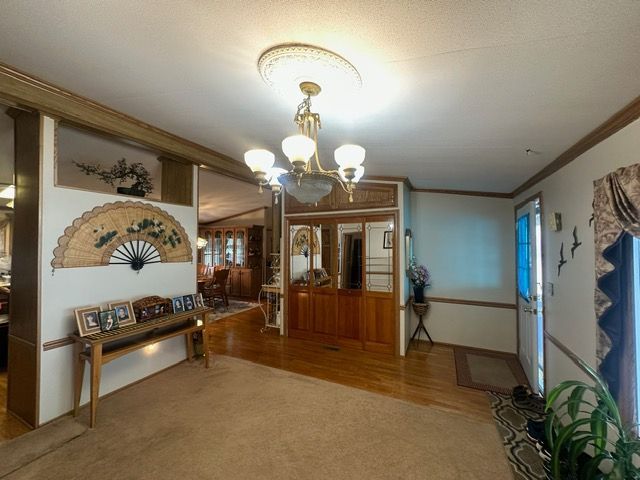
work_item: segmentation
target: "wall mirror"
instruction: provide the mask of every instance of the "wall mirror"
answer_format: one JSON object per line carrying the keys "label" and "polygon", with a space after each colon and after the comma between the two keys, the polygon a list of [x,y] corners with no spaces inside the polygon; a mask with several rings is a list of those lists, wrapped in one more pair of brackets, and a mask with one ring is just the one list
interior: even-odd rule
{"label": "wall mirror", "polygon": [[413,256],[413,240],[412,233],[411,229],[406,229],[405,232],[405,268],[408,273],[410,262]]}

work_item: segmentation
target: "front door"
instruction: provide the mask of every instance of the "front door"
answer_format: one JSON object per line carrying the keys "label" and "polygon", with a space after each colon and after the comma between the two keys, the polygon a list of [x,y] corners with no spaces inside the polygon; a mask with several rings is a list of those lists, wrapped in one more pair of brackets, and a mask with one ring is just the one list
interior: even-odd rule
{"label": "front door", "polygon": [[518,330],[519,334],[518,345],[519,358],[533,390],[542,393],[544,389],[544,342],[542,281],[541,226],[541,207],[539,198],[535,198],[516,210],[516,253],[518,308]]}

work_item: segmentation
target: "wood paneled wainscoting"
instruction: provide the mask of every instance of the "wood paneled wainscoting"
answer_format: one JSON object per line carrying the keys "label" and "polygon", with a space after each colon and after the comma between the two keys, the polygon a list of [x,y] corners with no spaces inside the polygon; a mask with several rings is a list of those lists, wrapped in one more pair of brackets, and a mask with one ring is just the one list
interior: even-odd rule
{"label": "wood paneled wainscoting", "polygon": [[286,269],[284,277],[287,281],[286,296],[287,308],[286,321],[288,336],[327,344],[383,353],[393,354],[397,352],[398,313],[397,296],[398,259],[394,227],[397,223],[397,214],[393,212],[359,217],[307,217],[289,218],[286,225],[285,246]]}

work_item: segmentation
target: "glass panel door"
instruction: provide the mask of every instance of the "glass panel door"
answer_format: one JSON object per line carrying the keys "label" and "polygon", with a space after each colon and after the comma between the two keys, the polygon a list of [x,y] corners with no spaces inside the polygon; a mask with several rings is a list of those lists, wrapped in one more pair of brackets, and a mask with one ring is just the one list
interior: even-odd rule
{"label": "glass panel door", "polygon": [[229,268],[233,267],[234,263],[234,234],[233,230],[226,230],[224,236],[225,236],[224,241],[225,241],[224,245],[225,267]]}
{"label": "glass panel door", "polygon": [[363,240],[362,223],[345,223],[337,225],[338,243],[338,288],[345,289],[362,289],[362,266]]}
{"label": "glass panel door", "polygon": [[235,264],[236,267],[245,267],[245,230],[236,230],[236,241]]}
{"label": "glass panel door", "polygon": [[393,266],[394,228],[393,219],[388,220],[367,222],[365,227],[367,240],[366,247],[365,272],[365,282],[367,291],[374,292],[393,292]]}
{"label": "glass panel door", "polygon": [[313,251],[313,281],[312,285],[316,288],[335,288],[337,284],[337,276],[334,271],[334,265],[336,258],[336,254],[334,248],[336,226],[333,224],[315,224],[313,227],[313,234],[314,242],[312,246],[316,248]]}
{"label": "glass panel door", "polygon": [[224,266],[223,257],[223,250],[222,245],[223,247],[222,238],[223,234],[221,230],[216,230],[214,234],[213,241],[213,262],[214,266]]}
{"label": "glass panel door", "polygon": [[291,285],[300,286],[308,286],[310,279],[310,262],[311,248],[310,244],[311,232],[309,225],[291,225],[289,234],[290,236],[290,264],[289,273]]}
{"label": "glass panel door", "polygon": [[206,231],[205,238],[207,242],[204,249],[203,263],[209,268],[212,264],[212,236],[210,231]]}

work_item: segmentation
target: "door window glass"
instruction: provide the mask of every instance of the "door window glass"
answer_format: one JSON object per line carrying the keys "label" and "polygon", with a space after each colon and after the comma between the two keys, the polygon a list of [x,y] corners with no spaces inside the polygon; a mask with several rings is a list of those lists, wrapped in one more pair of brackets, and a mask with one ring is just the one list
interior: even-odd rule
{"label": "door window glass", "polygon": [[367,222],[365,226],[366,242],[365,279],[367,291],[378,292],[393,292],[393,265],[394,229],[393,218],[385,221],[381,221]]}

